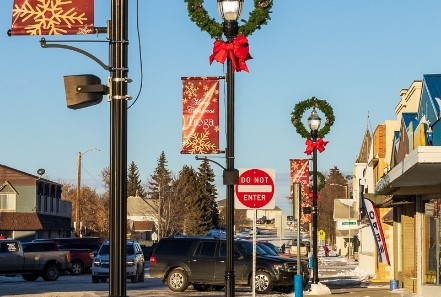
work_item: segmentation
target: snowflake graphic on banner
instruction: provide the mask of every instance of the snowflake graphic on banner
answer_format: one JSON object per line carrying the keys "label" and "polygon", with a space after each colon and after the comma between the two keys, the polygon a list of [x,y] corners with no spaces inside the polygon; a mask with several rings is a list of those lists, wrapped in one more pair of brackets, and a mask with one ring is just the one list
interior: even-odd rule
{"label": "snowflake graphic on banner", "polygon": [[50,35],[73,34],[89,34],[94,33],[94,13],[93,0],[81,1],[60,0],[14,0],[13,15],[11,35]]}
{"label": "snowflake graphic on banner", "polygon": [[188,149],[190,154],[197,154],[215,151],[217,149],[216,145],[211,142],[209,137],[209,133],[208,131],[204,133],[196,133],[192,134],[190,138],[182,144],[187,147],[188,147]]}

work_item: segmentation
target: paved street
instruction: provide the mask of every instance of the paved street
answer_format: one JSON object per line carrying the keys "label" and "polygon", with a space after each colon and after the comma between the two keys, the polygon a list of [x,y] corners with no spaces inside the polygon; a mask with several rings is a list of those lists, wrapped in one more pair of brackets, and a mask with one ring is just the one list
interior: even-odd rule
{"label": "paved street", "polygon": [[[79,276],[61,276],[56,282],[48,282],[44,281],[40,278],[34,282],[28,282],[23,280],[20,276],[14,277],[0,277],[0,296],[13,296],[18,297],[22,296],[67,297],[85,297],[108,296],[109,283],[91,283],[91,274],[87,274]],[[356,262],[348,262],[336,257],[334,261],[320,262],[319,269],[319,273],[320,283],[325,285],[330,288],[332,294],[319,294],[325,297],[331,296],[358,297],[411,297],[411,295],[399,290],[392,292],[389,291],[389,283],[372,283],[357,276],[352,275],[356,269]],[[132,283],[127,280],[127,295],[132,297],[139,296],[153,296],[157,297],[176,296],[199,297],[207,296],[220,297],[226,296],[224,291],[200,292],[190,289],[182,293],[175,293],[171,291],[157,279],[150,278],[147,272],[144,283]],[[237,288],[235,295],[239,297],[246,296],[252,296],[252,291],[248,288]],[[273,293],[264,296],[269,297],[292,297],[294,293],[288,294]],[[309,292],[309,287],[304,288],[304,296],[314,296]],[[148,266],[146,270],[148,273]]]}

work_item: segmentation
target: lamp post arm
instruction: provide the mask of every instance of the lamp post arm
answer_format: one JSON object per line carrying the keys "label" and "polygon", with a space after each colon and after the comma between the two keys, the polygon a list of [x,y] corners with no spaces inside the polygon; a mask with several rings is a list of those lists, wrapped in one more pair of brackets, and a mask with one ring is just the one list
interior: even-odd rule
{"label": "lamp post arm", "polygon": [[[44,48],[59,48],[71,50],[77,52],[86,56],[96,62],[102,67],[109,72],[110,69],[111,68],[96,57],[86,51],[79,48],[67,45],[59,44],[49,44],[47,43],[52,41],[46,41],[46,39],[45,38],[41,38],[40,43],[41,47]],[[108,41],[93,41],[96,42],[107,42],[108,44]]]}
{"label": "lamp post arm", "polygon": [[195,159],[198,160],[206,160],[215,164],[219,166],[223,169],[226,170],[226,168],[224,166],[217,162],[213,160],[206,157],[200,158],[202,157],[196,156],[195,155]]}

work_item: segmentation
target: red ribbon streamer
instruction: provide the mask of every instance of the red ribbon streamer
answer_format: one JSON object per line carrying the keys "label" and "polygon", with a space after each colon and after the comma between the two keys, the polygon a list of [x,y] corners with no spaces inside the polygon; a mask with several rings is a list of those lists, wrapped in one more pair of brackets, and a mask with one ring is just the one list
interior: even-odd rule
{"label": "red ribbon streamer", "polygon": [[213,52],[209,59],[211,65],[214,59],[215,60],[223,65],[228,56],[232,62],[234,70],[238,72],[243,71],[249,72],[248,68],[246,64],[246,60],[253,59],[249,53],[249,46],[247,38],[243,35],[239,35],[231,42],[225,42],[217,39],[214,43]]}
{"label": "red ribbon streamer", "polygon": [[324,151],[325,149],[325,147],[329,141],[325,141],[321,138],[317,139],[317,141],[312,141],[312,140],[308,138],[305,143],[307,147],[305,152],[308,156],[309,155],[313,152],[314,148],[318,150],[320,153]]}

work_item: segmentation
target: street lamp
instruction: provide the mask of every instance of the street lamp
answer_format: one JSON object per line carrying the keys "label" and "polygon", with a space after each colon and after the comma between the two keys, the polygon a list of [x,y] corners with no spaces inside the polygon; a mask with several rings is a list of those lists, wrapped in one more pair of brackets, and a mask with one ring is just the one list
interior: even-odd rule
{"label": "street lamp", "polygon": [[[226,242],[227,256],[225,276],[225,293],[227,297],[233,297],[235,293],[234,255],[234,185],[237,184],[239,176],[238,170],[234,168],[234,78],[234,72],[231,58],[227,57],[227,73],[226,77],[227,87],[226,128],[226,168],[223,173],[223,182],[226,187]],[[242,13],[243,0],[218,0],[218,11],[223,20],[223,32],[227,39],[227,43],[231,43],[237,36],[239,30],[237,21]]]}
{"label": "street lamp", "polygon": [[81,227],[80,223],[81,219],[81,166],[82,156],[87,153],[93,151],[99,151],[99,149],[95,148],[94,149],[90,149],[82,153],[78,151],[77,160],[77,194],[76,201],[75,226],[75,230],[77,234],[77,236],[81,237]]}
{"label": "street lamp", "polygon": [[[313,186],[312,209],[312,231],[313,267],[313,278],[312,282],[315,284],[318,284],[318,260],[317,234],[318,216],[317,201],[317,149],[315,145],[313,148]],[[308,124],[311,130],[310,134],[313,142],[317,142],[318,133],[319,127],[320,129],[321,120],[316,111],[314,107],[308,120]]]}

